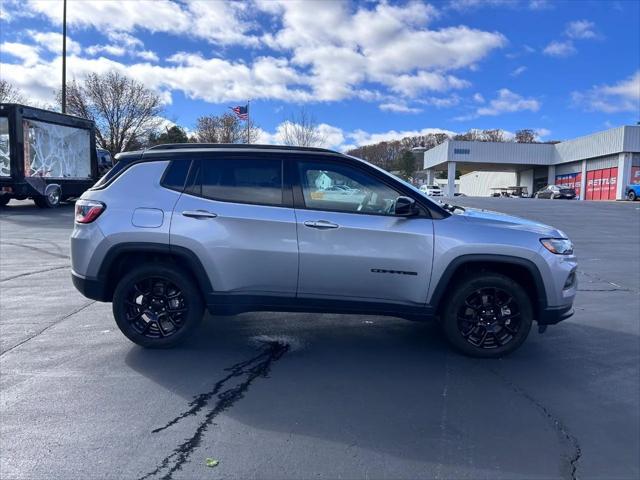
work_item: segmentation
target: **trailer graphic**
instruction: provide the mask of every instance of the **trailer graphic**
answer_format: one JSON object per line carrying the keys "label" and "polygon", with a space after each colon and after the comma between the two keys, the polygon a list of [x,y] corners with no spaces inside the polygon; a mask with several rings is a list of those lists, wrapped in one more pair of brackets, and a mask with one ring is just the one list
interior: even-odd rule
{"label": "trailer graphic", "polygon": [[68,115],[15,104],[0,104],[0,206],[6,205],[11,198],[21,199],[32,198],[38,206],[52,208],[67,198],[79,196],[96,182],[99,174],[95,144],[95,124],[91,121]]}

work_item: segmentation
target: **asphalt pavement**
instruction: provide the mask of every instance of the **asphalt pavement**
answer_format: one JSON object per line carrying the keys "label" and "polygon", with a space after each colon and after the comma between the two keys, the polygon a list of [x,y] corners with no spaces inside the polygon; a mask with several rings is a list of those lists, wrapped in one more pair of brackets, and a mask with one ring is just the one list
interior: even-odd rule
{"label": "asphalt pavement", "polygon": [[[502,360],[474,360],[450,350],[436,326],[387,317],[282,313],[248,313],[230,317],[208,316],[197,333],[187,344],[171,350],[150,351],[132,344],[117,330],[109,304],[90,301],[74,290],[69,275],[69,243],[74,209],[69,205],[50,211],[37,209],[31,202],[12,202],[0,212],[0,479],[307,479],[376,479],[380,478],[497,479],[638,479],[640,473],[640,203],[456,197],[453,202],[522,216],[560,227],[574,240],[580,263],[579,288],[575,316],[539,335],[535,329],[521,349]],[[218,460],[217,467],[207,467],[207,459]]]}

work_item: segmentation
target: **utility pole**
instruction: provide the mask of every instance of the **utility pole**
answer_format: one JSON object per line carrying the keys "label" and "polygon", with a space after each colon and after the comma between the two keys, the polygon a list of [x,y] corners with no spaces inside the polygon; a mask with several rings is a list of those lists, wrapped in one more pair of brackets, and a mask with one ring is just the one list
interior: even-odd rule
{"label": "utility pole", "polygon": [[62,58],[62,79],[61,102],[61,110],[63,114],[66,113],[66,35],[66,20],[67,4],[67,0],[63,0],[63,35]]}

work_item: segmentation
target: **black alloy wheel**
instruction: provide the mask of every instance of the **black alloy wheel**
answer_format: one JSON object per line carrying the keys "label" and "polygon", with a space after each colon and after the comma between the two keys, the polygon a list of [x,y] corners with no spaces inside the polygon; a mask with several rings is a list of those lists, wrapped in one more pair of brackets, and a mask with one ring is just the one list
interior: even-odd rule
{"label": "black alloy wheel", "polygon": [[173,264],[157,264],[152,263],[135,268],[118,282],[112,300],[115,320],[122,333],[135,343],[147,348],[164,348],[176,345],[192,333],[202,320],[204,308],[201,292],[190,274],[183,269]]}
{"label": "black alloy wheel", "polygon": [[441,314],[441,324],[447,338],[452,345],[466,355],[485,358],[499,358],[516,350],[527,338],[533,322],[533,310],[531,301],[526,291],[516,281],[502,274],[491,272],[477,272],[468,274],[452,287],[450,295],[445,299]]}
{"label": "black alloy wheel", "polygon": [[129,291],[125,302],[127,306],[127,320],[133,329],[139,334],[150,339],[169,337],[175,334],[183,327],[185,316],[188,311],[188,305],[184,295],[180,288],[164,277],[150,277],[135,283]]}
{"label": "black alloy wheel", "polygon": [[464,303],[457,312],[458,328],[463,338],[474,347],[484,349],[494,349],[505,345],[512,341],[520,328],[520,313],[518,305],[513,296],[499,288],[490,287],[479,289],[467,296]]}

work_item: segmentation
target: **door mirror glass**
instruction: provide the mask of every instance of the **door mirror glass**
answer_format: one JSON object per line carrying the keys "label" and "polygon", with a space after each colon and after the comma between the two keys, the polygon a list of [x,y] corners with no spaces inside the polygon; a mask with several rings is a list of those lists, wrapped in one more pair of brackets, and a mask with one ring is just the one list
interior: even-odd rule
{"label": "door mirror glass", "polygon": [[395,202],[394,214],[400,216],[413,216],[418,214],[419,212],[414,200],[412,198],[404,196],[398,196]]}

